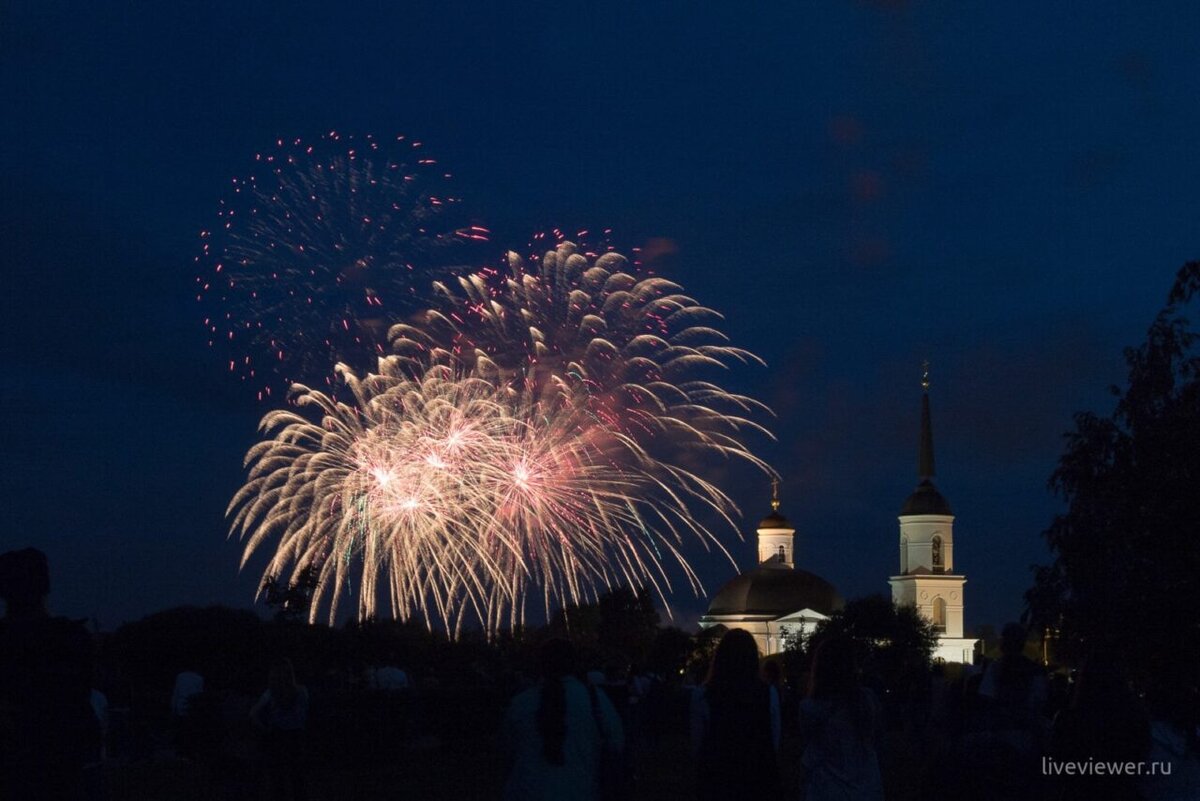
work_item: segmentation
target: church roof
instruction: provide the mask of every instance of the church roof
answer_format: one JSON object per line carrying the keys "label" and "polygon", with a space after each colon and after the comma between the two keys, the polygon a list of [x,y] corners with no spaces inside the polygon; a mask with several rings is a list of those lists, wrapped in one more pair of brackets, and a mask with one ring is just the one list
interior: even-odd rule
{"label": "church roof", "polygon": [[906,500],[900,512],[900,516],[919,515],[952,515],[953,513],[947,500],[936,488],[930,480],[926,479],[920,483],[912,494]]}
{"label": "church roof", "polygon": [[736,576],[717,591],[709,606],[708,615],[747,615],[780,617],[805,609],[810,609],[825,615],[842,608],[843,602],[833,585],[817,575],[798,569],[790,569],[785,566],[768,561],[759,567]]}
{"label": "church roof", "polygon": [[920,442],[918,461],[918,476],[922,479],[930,479],[936,474],[934,456],[930,405],[928,390],[923,393],[922,400]]}
{"label": "church roof", "polygon": [[928,388],[928,380],[927,375],[924,383],[925,391],[922,398],[920,441],[918,459],[918,470],[919,484],[902,506],[899,516],[918,515],[952,515],[951,507],[946,499],[936,488],[932,480],[935,475],[935,468],[931,416]]}
{"label": "church roof", "polygon": [[785,516],[778,512],[778,510],[774,510],[764,518],[757,526],[758,529],[790,529],[794,530],[794,526],[792,526]]}

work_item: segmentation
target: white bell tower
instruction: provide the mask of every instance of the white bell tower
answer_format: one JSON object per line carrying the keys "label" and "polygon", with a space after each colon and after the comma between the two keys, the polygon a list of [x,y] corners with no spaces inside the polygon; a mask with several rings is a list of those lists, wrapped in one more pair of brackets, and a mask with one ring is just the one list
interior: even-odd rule
{"label": "white bell tower", "polygon": [[758,540],[758,561],[760,566],[772,566],[794,568],[795,564],[794,551],[794,539],[795,529],[785,517],[779,513],[780,501],[778,495],[778,479],[772,479],[772,490],[771,513],[761,521],[757,530]]}
{"label": "white bell tower", "polygon": [[889,578],[894,603],[915,606],[921,614],[933,623],[939,634],[939,643],[934,656],[945,661],[971,663],[976,640],[963,637],[963,621],[965,576],[955,573],[953,527],[955,519],[949,504],[933,484],[935,470],[929,392],[929,364],[923,364],[921,422],[918,467],[919,485],[906,501],[899,515],[900,574]]}

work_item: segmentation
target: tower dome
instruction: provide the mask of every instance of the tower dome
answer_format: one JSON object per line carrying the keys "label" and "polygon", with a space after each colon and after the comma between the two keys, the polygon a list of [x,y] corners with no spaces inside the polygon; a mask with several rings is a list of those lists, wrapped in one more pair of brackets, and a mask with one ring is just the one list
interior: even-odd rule
{"label": "tower dome", "polygon": [[905,501],[900,511],[900,516],[930,515],[952,515],[953,513],[947,499],[939,492],[930,479],[922,479],[914,491]]}

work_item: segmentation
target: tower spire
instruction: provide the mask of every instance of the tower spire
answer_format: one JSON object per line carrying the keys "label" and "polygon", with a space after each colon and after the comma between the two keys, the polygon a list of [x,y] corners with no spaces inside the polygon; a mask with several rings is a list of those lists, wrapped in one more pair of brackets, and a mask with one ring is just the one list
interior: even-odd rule
{"label": "tower spire", "polygon": [[779,486],[779,479],[775,476],[772,480],[772,492],[771,507],[773,511],[778,511],[780,505],[779,492],[778,494]]}
{"label": "tower spire", "polygon": [[921,416],[921,424],[918,469],[918,478],[923,481],[931,479],[935,476],[935,467],[929,393],[930,384],[929,375],[929,363],[926,359],[922,364],[923,372],[921,385],[923,389]]}

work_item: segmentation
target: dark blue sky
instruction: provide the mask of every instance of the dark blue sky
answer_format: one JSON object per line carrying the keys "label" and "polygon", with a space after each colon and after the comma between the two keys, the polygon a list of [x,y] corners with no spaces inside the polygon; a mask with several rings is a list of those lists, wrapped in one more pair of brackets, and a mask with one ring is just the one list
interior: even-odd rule
{"label": "dark blue sky", "polygon": [[[56,610],[113,625],[169,604],[250,601],[256,575],[237,576],[238,545],[225,541],[223,514],[260,412],[207,356],[191,298],[191,257],[228,181],[276,136],[311,136],[330,129],[420,136],[454,171],[463,194],[494,227],[517,232],[548,226],[613,225],[628,243],[668,236],[681,249],[677,277],[694,296],[726,313],[728,332],[771,364],[739,379],[777,410],[779,442],[761,451],[786,477],[784,510],[800,528],[799,561],[852,596],[884,590],[897,561],[895,513],[915,482],[919,361],[932,360],[940,484],[957,511],[956,560],[968,577],[966,624],[999,624],[1019,614],[1031,564],[1048,558],[1039,534],[1057,507],[1044,488],[1074,410],[1111,407],[1106,385],[1122,380],[1121,348],[1140,339],[1183,261],[1197,257],[1200,65],[1195,4],[1069,4],[1031,12],[996,3],[855,2],[755,4],[755,10],[646,2],[637,8],[566,2],[477,8],[444,4],[54,3],[8,2],[0,28],[0,234],[4,281],[2,356],[4,548],[35,543],[53,558]],[[729,477],[728,489],[754,522],[766,509],[767,488]],[[728,564],[697,551],[693,560],[712,589],[729,574]],[[679,595],[682,619],[693,620],[703,603]],[[737,548],[748,564],[751,540]]]}

